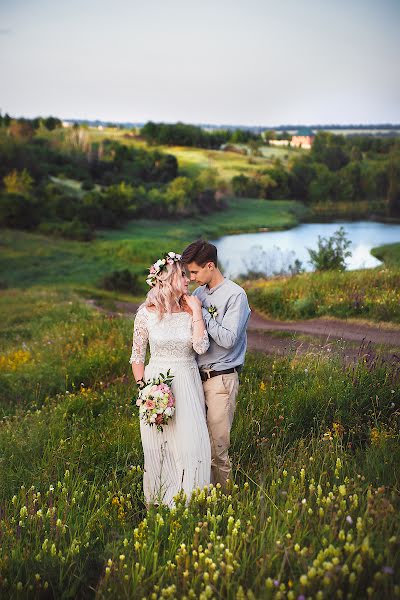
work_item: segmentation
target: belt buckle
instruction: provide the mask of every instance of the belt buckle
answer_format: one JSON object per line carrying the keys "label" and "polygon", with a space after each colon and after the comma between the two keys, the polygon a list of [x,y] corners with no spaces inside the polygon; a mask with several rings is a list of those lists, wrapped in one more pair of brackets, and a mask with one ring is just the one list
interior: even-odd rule
{"label": "belt buckle", "polygon": [[204,375],[205,373],[207,377],[205,380],[206,381],[210,379],[211,378],[210,375],[210,371],[211,373],[212,369],[203,369],[205,368],[201,369],[201,371]]}

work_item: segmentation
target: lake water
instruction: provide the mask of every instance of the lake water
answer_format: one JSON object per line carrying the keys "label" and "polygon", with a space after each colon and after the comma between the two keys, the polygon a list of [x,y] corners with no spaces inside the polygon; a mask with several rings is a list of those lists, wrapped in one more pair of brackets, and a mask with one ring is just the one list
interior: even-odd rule
{"label": "lake water", "polygon": [[345,230],[346,236],[352,243],[349,249],[353,254],[345,261],[348,269],[372,268],[382,263],[370,254],[371,248],[385,244],[400,242],[400,224],[388,224],[366,221],[355,222],[310,224],[302,224],[289,230],[281,231],[231,235],[223,237],[213,242],[218,250],[219,261],[226,276],[233,277],[247,273],[251,270],[262,272],[266,275],[287,271],[289,264],[293,264],[296,259],[302,262],[302,266],[308,271],[312,271],[312,266],[308,262],[310,257],[306,248],[317,249],[318,236],[329,237],[342,226]]}

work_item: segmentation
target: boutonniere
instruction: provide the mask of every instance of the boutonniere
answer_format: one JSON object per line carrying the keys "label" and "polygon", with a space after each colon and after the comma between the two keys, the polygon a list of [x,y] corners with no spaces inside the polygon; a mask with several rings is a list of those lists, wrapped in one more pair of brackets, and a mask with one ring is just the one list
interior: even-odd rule
{"label": "boutonniere", "polygon": [[210,305],[207,309],[212,318],[216,318],[217,315],[218,317],[218,312],[216,306],[212,305]]}

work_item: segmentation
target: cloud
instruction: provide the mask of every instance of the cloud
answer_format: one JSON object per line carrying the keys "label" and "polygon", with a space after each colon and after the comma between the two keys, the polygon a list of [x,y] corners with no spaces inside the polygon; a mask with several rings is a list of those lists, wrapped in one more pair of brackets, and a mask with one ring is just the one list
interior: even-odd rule
{"label": "cloud", "polygon": [[8,35],[12,33],[12,30],[9,28],[0,28],[0,35]]}

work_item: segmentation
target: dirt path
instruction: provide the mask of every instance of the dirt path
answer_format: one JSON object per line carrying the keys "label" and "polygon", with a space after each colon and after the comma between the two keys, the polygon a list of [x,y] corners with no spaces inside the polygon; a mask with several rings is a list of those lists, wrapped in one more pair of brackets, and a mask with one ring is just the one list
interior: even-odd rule
{"label": "dirt path", "polygon": [[[300,321],[281,321],[269,319],[253,310],[248,327],[248,348],[270,354],[284,354],[290,349],[298,351],[306,351],[312,348],[321,347],[335,349],[338,340],[344,340],[342,351],[345,357],[350,358],[357,355],[361,346],[373,348],[378,344],[386,347],[388,352],[397,352],[400,356],[400,328],[375,325],[368,325],[362,322],[358,323],[337,319],[323,318]],[[136,303],[115,301],[116,311],[111,311],[101,307],[93,300],[86,300],[87,303],[101,311],[114,316],[134,316],[138,307]]]}

